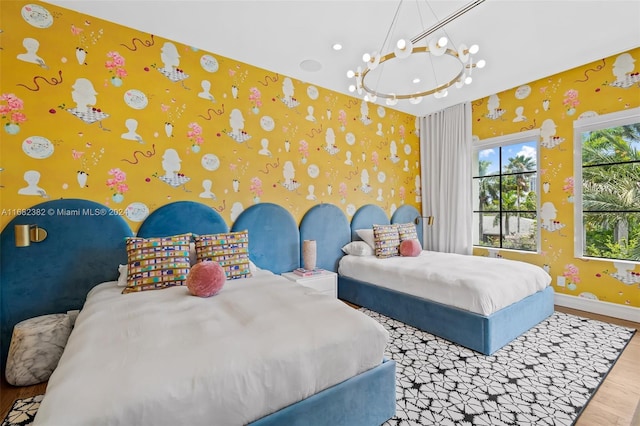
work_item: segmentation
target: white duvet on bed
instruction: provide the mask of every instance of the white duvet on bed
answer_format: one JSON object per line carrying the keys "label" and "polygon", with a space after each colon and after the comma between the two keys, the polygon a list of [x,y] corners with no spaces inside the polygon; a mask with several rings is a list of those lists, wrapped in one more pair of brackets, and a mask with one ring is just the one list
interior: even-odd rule
{"label": "white duvet on bed", "polygon": [[389,335],[379,323],[336,299],[320,294],[266,271],[259,271],[257,277],[228,281],[220,293],[210,298],[192,297],[185,286],[123,295],[114,282],[100,284],[91,290],[59,363],[49,382],[44,399],[33,424],[39,426],[103,425],[150,426],[172,425],[241,425],[258,419],[380,364]]}
{"label": "white duvet on bed", "polygon": [[545,288],[551,283],[551,277],[541,267],[523,262],[504,259],[426,251],[422,251],[418,257],[404,257],[400,256],[383,259],[379,259],[374,256],[359,256],[347,255],[341,258],[339,265],[339,274],[444,304],[484,315],[489,315],[505,307]]}

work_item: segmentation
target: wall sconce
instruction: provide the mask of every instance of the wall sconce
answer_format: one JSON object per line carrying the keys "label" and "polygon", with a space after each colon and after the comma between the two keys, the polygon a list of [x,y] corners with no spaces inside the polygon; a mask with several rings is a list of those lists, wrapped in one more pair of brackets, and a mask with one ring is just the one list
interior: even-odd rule
{"label": "wall sconce", "polygon": [[414,222],[417,226],[420,222],[420,219],[425,219],[426,223],[428,226],[432,226],[434,221],[434,217],[433,216],[421,217],[419,216],[414,219]]}
{"label": "wall sconce", "polygon": [[40,242],[44,240],[47,236],[47,232],[45,229],[41,228],[36,225],[14,225],[15,235],[15,243],[16,247],[25,247],[30,246],[30,242]]}

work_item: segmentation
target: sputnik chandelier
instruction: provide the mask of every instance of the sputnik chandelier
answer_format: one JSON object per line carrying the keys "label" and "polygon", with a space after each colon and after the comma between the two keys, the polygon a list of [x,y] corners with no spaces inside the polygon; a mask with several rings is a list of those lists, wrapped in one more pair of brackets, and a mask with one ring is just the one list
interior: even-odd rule
{"label": "sputnik chandelier", "polygon": [[[399,39],[392,51],[383,55],[379,52],[365,53],[362,58],[365,64],[347,72],[347,78],[355,78],[355,83],[349,86],[349,91],[362,95],[366,102],[376,102],[378,97],[384,98],[387,105],[392,106],[397,104],[399,100],[407,100],[414,105],[420,103],[424,97],[433,94],[435,98],[447,97],[449,87],[454,86],[459,88],[472,83],[472,72],[474,68],[484,68],[485,60],[474,61],[472,57],[479,49],[478,45],[467,46],[463,44],[456,47],[449,43],[450,39],[443,27],[485,1],[486,0],[475,0],[409,40]],[[385,66],[395,76],[408,76],[418,90],[408,83],[403,84],[398,78],[393,78],[391,84],[381,82]],[[390,35],[395,27],[403,0],[400,0],[393,21],[380,51],[384,50]],[[412,76],[410,69],[420,70],[421,76]],[[433,35],[433,38],[426,41],[426,45],[419,45],[421,41]],[[441,30],[444,35],[434,35]],[[424,78],[427,73],[431,74],[428,78]]]}

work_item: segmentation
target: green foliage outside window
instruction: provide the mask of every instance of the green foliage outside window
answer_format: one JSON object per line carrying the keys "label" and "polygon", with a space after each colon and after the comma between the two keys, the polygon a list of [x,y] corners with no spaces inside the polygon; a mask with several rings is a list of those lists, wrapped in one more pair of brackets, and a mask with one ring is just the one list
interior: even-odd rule
{"label": "green foliage outside window", "polygon": [[582,133],[582,204],[585,239],[584,256],[640,261],[640,123]]}

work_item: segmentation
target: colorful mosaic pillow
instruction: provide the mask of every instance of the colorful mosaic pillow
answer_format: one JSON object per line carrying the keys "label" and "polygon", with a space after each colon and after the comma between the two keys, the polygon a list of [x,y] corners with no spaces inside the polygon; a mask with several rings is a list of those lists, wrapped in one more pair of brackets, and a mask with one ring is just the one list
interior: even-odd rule
{"label": "colorful mosaic pillow", "polygon": [[417,231],[416,229],[416,225],[412,223],[403,223],[401,224],[396,224],[398,230],[400,241],[418,239]]}
{"label": "colorful mosaic pillow", "polygon": [[148,290],[161,289],[185,284],[186,277],[190,270],[189,245],[193,235],[188,233],[167,237],[149,238],[131,237],[126,239],[126,248],[128,257],[127,274],[127,286],[123,289],[123,294]]}
{"label": "colorful mosaic pillow", "polygon": [[376,257],[381,258],[387,258],[397,256],[399,256],[399,250],[400,240],[398,230],[396,225],[377,225],[373,224],[374,242],[374,248]]}
{"label": "colorful mosaic pillow", "polygon": [[242,278],[251,277],[249,254],[249,245],[248,230],[242,231],[196,236],[195,240],[195,244],[198,262],[209,260],[218,262],[225,272],[228,280]]}

